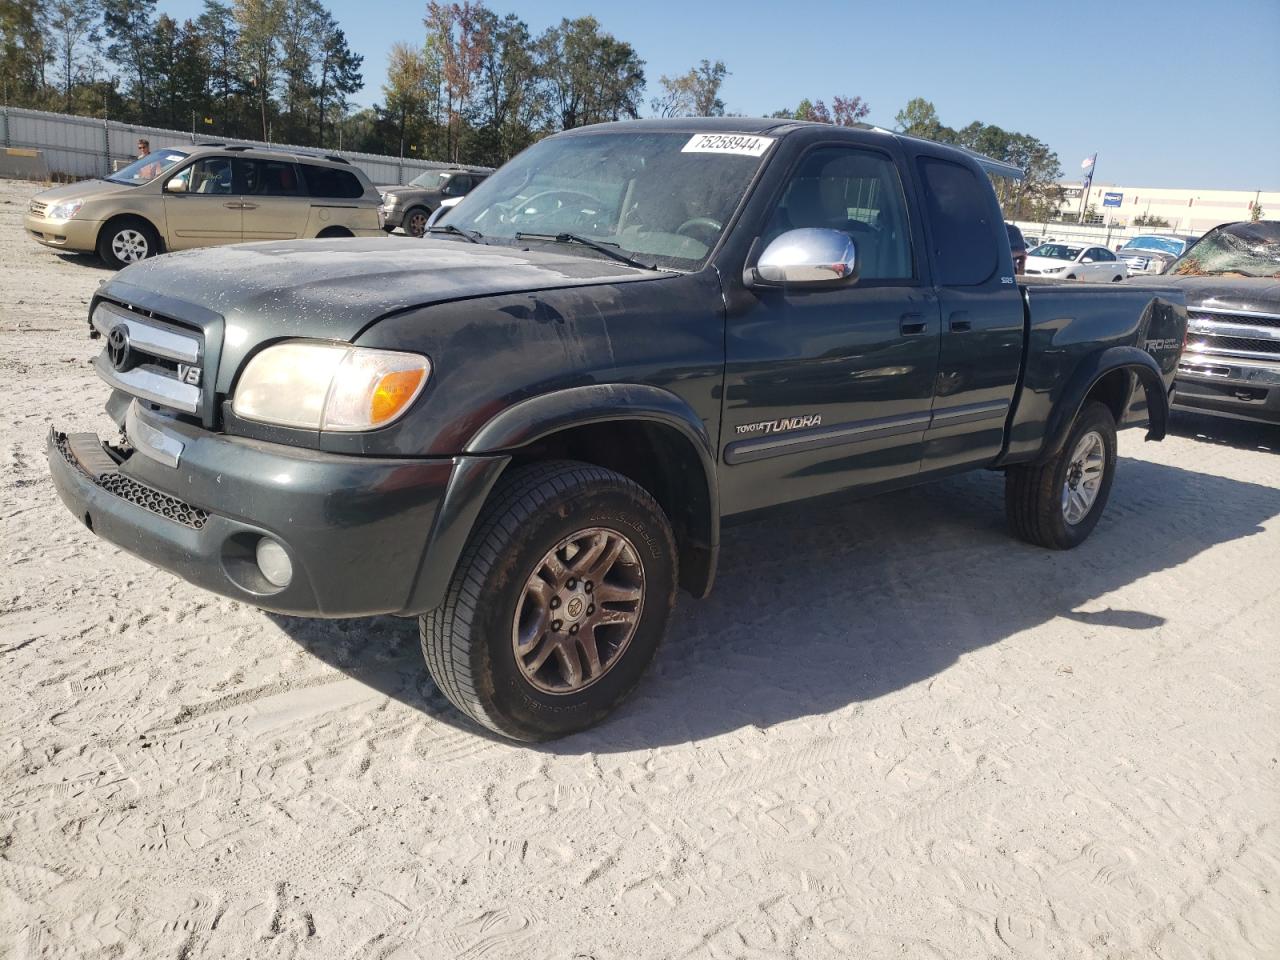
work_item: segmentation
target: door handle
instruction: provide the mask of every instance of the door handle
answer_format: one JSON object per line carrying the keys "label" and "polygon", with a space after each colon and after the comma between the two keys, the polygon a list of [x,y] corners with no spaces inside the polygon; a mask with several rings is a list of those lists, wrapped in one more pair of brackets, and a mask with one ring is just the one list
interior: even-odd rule
{"label": "door handle", "polygon": [[921,314],[911,313],[903,314],[900,320],[900,331],[903,336],[914,336],[926,333],[928,329],[928,324]]}
{"label": "door handle", "polygon": [[238,202],[224,202],[224,208],[236,210],[243,209],[243,204]]}
{"label": "door handle", "polygon": [[949,318],[949,328],[951,332],[967,332],[972,329],[972,325],[969,315],[966,311],[956,311],[951,314]]}
{"label": "door handle", "polygon": [[258,204],[254,203],[243,203],[243,201],[240,205],[240,209],[245,210],[250,210],[258,208]]}

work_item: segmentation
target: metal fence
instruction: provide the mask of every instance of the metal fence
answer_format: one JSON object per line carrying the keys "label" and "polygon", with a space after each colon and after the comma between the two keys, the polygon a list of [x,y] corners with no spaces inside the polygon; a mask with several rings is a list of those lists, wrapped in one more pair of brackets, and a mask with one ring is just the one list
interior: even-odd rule
{"label": "metal fence", "polygon": [[[72,178],[105,177],[120,165],[136,158],[136,143],[139,138],[147,139],[153,149],[185,146],[219,139],[208,135],[198,136],[188,132],[6,106],[0,108],[0,146],[39,149],[43,154],[50,176]],[[339,154],[361,170],[375,183],[403,183],[425,171],[451,167],[449,163],[343,151]],[[339,153],[312,148],[236,139],[228,142],[310,153]]]}

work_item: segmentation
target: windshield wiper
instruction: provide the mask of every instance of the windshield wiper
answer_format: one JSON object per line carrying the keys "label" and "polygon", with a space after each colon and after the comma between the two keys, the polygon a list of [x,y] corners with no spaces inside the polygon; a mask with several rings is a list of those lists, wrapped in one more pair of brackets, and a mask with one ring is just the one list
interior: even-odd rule
{"label": "windshield wiper", "polygon": [[469,232],[462,229],[453,224],[438,224],[428,227],[427,233],[445,233],[460,236],[472,243],[484,243],[481,239],[482,234],[478,232]]}
{"label": "windshield wiper", "polygon": [[564,232],[555,234],[516,232],[514,238],[520,240],[538,240],[566,244],[576,243],[588,247],[613,259],[631,266],[648,270],[657,270],[656,266],[646,264],[629,256],[614,248],[618,244],[609,244],[571,233]]}

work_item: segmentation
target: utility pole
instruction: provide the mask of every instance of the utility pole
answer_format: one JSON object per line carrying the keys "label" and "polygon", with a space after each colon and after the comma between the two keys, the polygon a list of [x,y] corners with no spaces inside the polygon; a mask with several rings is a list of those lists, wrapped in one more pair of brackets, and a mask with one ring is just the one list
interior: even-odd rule
{"label": "utility pole", "polygon": [[1084,181],[1078,223],[1084,225],[1088,202],[1092,181],[1096,167],[1096,161],[1097,155],[1096,153],[1084,161],[1082,167],[1088,171]]}

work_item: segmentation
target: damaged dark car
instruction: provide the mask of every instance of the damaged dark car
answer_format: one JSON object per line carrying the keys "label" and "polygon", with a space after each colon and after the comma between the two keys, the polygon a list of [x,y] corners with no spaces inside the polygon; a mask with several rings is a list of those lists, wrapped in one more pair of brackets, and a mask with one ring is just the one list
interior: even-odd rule
{"label": "damaged dark car", "polygon": [[1186,347],[1177,371],[1174,405],[1202,412],[1274,424],[1280,423],[1280,221],[1262,221],[1224,224],[1211,230],[1177,260],[1159,281],[1173,284],[1185,294],[1188,308],[1188,333]]}

